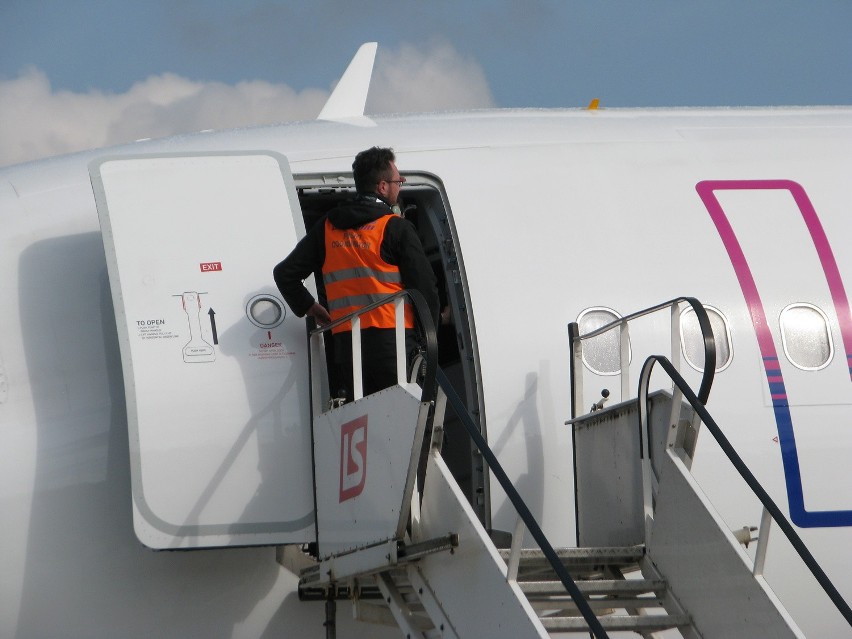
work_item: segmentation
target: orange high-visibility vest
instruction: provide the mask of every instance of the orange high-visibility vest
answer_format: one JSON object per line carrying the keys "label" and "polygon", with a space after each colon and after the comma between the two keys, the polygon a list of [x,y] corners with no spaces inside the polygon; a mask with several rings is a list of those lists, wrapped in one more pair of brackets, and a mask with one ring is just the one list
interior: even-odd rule
{"label": "orange high-visibility vest", "polygon": [[[355,229],[337,229],[326,218],[325,225],[325,260],[322,268],[329,313],[333,321],[378,300],[404,289],[398,266],[387,263],[381,258],[380,249],[386,226],[393,215],[389,214]],[[388,303],[361,316],[361,328],[395,328],[395,313],[393,303]],[[406,304],[404,317],[406,328],[414,328],[412,309]],[[334,333],[351,330],[351,322],[332,329]]]}

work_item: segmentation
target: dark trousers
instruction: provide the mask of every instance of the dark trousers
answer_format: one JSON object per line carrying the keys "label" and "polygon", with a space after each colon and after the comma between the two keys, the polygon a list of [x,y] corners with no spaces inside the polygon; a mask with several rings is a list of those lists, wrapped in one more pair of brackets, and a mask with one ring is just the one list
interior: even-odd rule
{"label": "dark trousers", "polygon": [[[395,329],[365,328],[361,332],[363,394],[365,396],[397,384],[395,337]],[[336,375],[331,376],[340,388],[330,388],[333,397],[339,397],[344,393],[348,402],[354,398],[352,366],[352,339],[351,330],[334,334],[334,358]],[[407,329],[405,335],[406,371],[417,349],[417,341],[413,330]]]}

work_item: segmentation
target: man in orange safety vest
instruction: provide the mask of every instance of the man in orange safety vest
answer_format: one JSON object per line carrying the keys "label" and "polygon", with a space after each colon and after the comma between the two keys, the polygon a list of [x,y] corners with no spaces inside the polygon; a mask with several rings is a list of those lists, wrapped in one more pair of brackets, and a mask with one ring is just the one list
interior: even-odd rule
{"label": "man in orange safety vest", "polygon": [[[311,316],[320,326],[338,319],[368,304],[405,288],[418,290],[426,299],[433,322],[438,320],[439,301],[435,277],[413,224],[398,215],[398,197],[405,180],[397,169],[393,149],[373,147],[358,154],[352,166],[357,194],[355,198],[336,207],[314,225],[286,258],[273,269],[274,279],[284,299],[298,317]],[[361,315],[363,393],[367,395],[396,383],[395,317],[393,304],[388,304]],[[342,389],[331,388],[333,395],[342,390],[348,400],[352,399],[351,325],[347,323],[333,329],[335,360]],[[302,281],[312,273],[321,273],[327,306],[315,300]],[[417,349],[411,308],[405,307],[406,351],[409,356]]]}

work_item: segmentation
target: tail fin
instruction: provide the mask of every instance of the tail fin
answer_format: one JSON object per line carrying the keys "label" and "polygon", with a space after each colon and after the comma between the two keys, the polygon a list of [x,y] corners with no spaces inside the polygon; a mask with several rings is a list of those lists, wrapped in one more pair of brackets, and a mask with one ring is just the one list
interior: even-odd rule
{"label": "tail fin", "polygon": [[376,41],[361,45],[326,103],[316,119],[323,120],[349,120],[363,118],[365,105],[373,69],[377,45]]}

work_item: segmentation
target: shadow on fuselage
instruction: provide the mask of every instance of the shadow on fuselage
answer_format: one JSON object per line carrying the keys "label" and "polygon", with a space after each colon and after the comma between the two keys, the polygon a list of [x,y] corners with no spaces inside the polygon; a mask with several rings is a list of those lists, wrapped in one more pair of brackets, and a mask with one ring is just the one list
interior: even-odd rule
{"label": "shadow on fuselage", "polygon": [[133,530],[126,407],[119,349],[101,234],[92,232],[36,242],[21,253],[19,265],[20,313],[26,362],[33,399],[32,437],[35,462],[30,520],[21,522],[27,541],[16,637],[166,637],[285,636],[297,628],[306,628],[318,636],[322,631],[322,604],[299,603],[294,591],[296,578],[277,565],[273,548],[251,548],[181,552],[153,552],[140,545]]}

